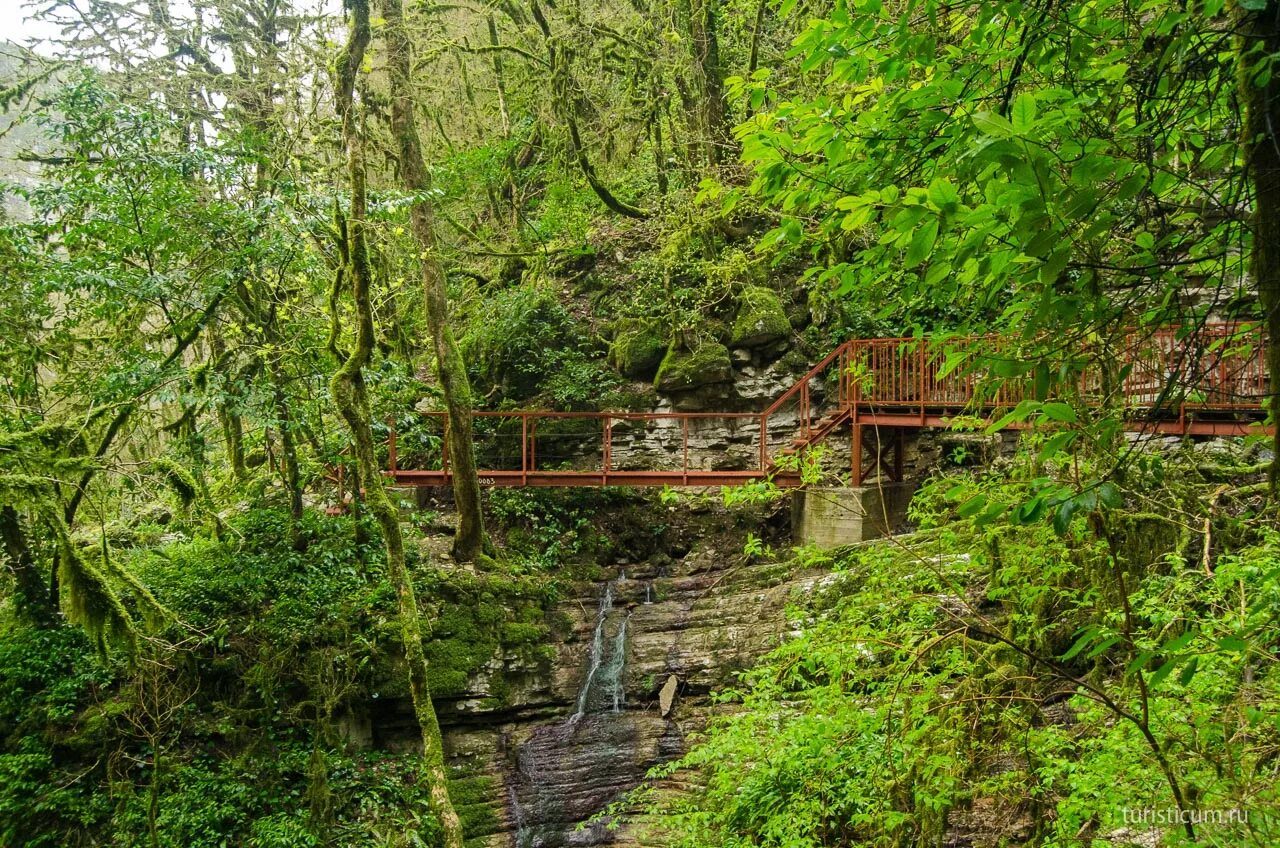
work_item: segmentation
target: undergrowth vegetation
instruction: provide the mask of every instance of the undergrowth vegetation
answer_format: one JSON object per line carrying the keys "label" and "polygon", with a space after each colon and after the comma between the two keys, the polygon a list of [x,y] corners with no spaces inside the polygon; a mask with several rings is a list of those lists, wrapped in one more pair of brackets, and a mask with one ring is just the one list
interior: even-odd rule
{"label": "undergrowth vegetation", "polygon": [[976,490],[995,500],[1030,498],[1037,453],[1025,450],[1012,470],[936,478],[915,499],[912,511],[920,532],[896,540],[847,549],[834,559],[834,578],[792,609],[795,635],[717,697],[727,708],[685,758],[654,770],[653,778],[698,772],[706,788],[689,796],[664,792],[661,779],[651,784],[648,805],[686,846],[734,846],[932,845],[961,833],[987,844],[1145,844],[1151,838],[1207,845],[1273,845],[1280,836],[1280,666],[1274,626],[1280,610],[1280,538],[1244,496],[1201,524],[1205,486],[1190,455],[1141,457],[1121,502],[1076,509],[1058,530],[1048,520],[975,522],[956,514]]}
{"label": "undergrowth vegetation", "polygon": [[[225,540],[195,539],[132,549],[130,566],[174,618],[168,630],[144,644],[132,669],[121,660],[104,667],[80,629],[35,629],[7,620],[0,628],[0,844],[39,846],[105,845],[226,846],[258,847],[432,845],[436,842],[411,740],[369,738],[351,708],[382,702],[392,716],[407,708],[392,590],[379,566],[383,546],[350,519],[306,514],[306,552],[288,545],[287,512],[258,509],[229,522]],[[420,565],[413,572],[421,592],[439,606],[427,644],[434,692],[443,700],[465,694],[469,678],[499,651],[546,663],[544,613],[549,584],[503,575],[461,577]],[[489,816],[490,782],[481,775],[454,774],[452,790],[467,826],[484,826],[467,816]]]}

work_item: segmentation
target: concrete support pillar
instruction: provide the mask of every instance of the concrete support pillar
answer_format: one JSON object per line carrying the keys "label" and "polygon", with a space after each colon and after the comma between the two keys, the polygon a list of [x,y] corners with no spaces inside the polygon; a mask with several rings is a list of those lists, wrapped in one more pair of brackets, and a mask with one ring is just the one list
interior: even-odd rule
{"label": "concrete support pillar", "polygon": [[846,487],[818,487],[799,490],[792,494],[792,525],[794,542],[799,545],[813,544],[823,548],[832,548],[890,535],[905,522],[907,508],[917,485],[913,483],[885,483],[881,485]]}

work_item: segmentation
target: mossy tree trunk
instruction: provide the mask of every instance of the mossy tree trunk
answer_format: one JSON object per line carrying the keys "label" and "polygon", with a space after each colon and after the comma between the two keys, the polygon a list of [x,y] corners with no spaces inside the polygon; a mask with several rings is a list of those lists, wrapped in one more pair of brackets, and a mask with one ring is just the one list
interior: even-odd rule
{"label": "mossy tree trunk", "polygon": [[20,514],[14,506],[6,504],[0,507],[0,544],[7,560],[6,565],[13,575],[14,587],[15,612],[22,621],[37,627],[49,627],[57,622],[57,604],[36,563],[22,526]]}
{"label": "mossy tree trunk", "polygon": [[422,773],[428,787],[431,811],[441,824],[446,848],[463,848],[462,827],[448,794],[441,735],[427,680],[427,661],[423,650],[420,618],[411,578],[407,566],[398,513],[383,484],[374,448],[370,411],[362,370],[370,361],[374,347],[374,326],[370,290],[370,267],[365,232],[367,202],[363,139],[354,104],[355,80],[371,37],[368,0],[349,0],[352,19],[347,44],[339,58],[337,94],[351,188],[351,205],[348,223],[350,287],[355,306],[357,323],[355,347],[331,379],[331,390],[338,409],[351,433],[359,477],[365,488],[365,503],[382,530],[386,550],[388,574],[397,594],[400,623],[412,699],[423,742]]}
{"label": "mossy tree trunk", "polygon": [[226,455],[236,480],[245,480],[248,475],[245,459],[243,421],[238,408],[241,391],[241,386],[231,366],[224,339],[215,322],[210,328],[209,340],[214,370],[224,373],[228,388],[215,404],[215,410],[222,432]]}
{"label": "mossy tree trunk", "polygon": [[[1271,385],[1268,399],[1272,417],[1280,421],[1280,67],[1280,0],[1263,2],[1237,2],[1239,49],[1239,92],[1244,111],[1243,149],[1246,167],[1254,189],[1251,270],[1264,312],[1267,336],[1266,363]],[[1275,453],[1269,476],[1272,492],[1280,495],[1280,428],[1277,428],[1274,445]]]}
{"label": "mossy tree trunk", "polygon": [[300,528],[304,511],[302,483],[298,455],[296,426],[287,394],[287,378],[284,365],[284,341],[278,323],[277,307],[274,303],[267,308],[268,315],[264,325],[264,334],[271,347],[268,372],[281,442],[282,466],[284,481],[288,496],[290,516],[289,534],[291,547],[300,550],[306,545]]}
{"label": "mossy tree trunk", "polygon": [[725,159],[725,153],[729,145],[729,137],[722,80],[723,76],[719,46],[717,0],[690,0],[690,34],[699,96],[694,124],[699,127],[702,136],[700,140],[706,164],[713,167]]}
{"label": "mossy tree trunk", "polygon": [[419,248],[426,311],[441,388],[447,409],[449,432],[449,459],[459,522],[452,552],[458,561],[471,562],[485,549],[485,534],[473,442],[472,397],[464,363],[450,328],[445,274],[437,254],[433,213],[428,197],[430,182],[416,125],[412,88],[411,44],[405,27],[402,0],[382,0],[391,95],[391,125],[399,157],[399,172],[404,189],[416,198],[410,209],[411,227]]}

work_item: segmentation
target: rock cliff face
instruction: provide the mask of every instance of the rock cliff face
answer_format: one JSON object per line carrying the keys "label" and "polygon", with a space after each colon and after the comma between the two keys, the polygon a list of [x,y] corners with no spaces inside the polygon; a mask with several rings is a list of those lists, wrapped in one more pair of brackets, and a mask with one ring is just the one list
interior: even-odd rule
{"label": "rock cliff face", "polygon": [[[785,508],[749,514],[703,505],[671,508],[658,551],[641,561],[620,559],[605,565],[608,579],[583,585],[580,596],[560,602],[546,617],[553,623],[554,661],[531,662],[514,656],[495,656],[482,673],[472,676],[463,695],[438,702],[450,767],[459,782],[455,797],[476,845],[538,847],[652,844],[625,829],[609,830],[604,820],[591,821],[640,783],[649,768],[683,754],[690,734],[705,725],[710,709],[708,694],[778,642],[790,628],[784,611],[792,596],[805,593],[822,575],[791,573],[783,566],[747,562],[741,550],[747,528],[786,543]],[[377,747],[400,748],[415,744],[415,729],[407,701],[386,701],[348,733]]]}
{"label": "rock cliff face", "polygon": [[[558,652],[549,687],[557,708],[554,717],[503,726],[496,752],[508,800],[503,830],[492,844],[535,846],[637,844],[627,832],[611,832],[601,823],[577,829],[639,783],[649,768],[684,752],[688,734],[704,725],[708,711],[707,694],[780,640],[787,628],[783,609],[793,592],[803,591],[815,576],[786,574],[777,567],[744,563],[740,548],[722,547],[726,534],[715,534],[678,559],[661,555],[641,563],[618,564],[614,579],[561,608],[574,623]],[[663,713],[663,687],[668,691],[668,709]]]}

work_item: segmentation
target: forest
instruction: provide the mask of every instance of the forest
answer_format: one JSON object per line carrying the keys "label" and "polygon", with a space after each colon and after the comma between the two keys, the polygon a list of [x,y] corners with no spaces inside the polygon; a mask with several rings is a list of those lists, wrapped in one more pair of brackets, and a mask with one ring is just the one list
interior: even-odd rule
{"label": "forest", "polygon": [[583,848],[1045,848],[1280,844],[1280,0],[2,0],[0,76],[0,848]]}

